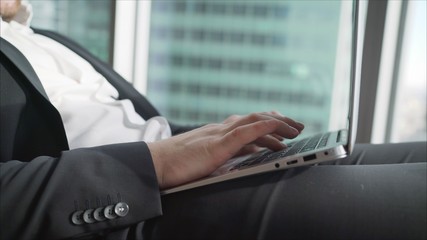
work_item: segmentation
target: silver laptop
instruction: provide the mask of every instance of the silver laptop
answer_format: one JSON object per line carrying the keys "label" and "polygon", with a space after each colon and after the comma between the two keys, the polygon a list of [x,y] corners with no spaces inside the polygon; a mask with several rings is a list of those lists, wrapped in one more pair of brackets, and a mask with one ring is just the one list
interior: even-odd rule
{"label": "silver laptop", "polygon": [[265,150],[252,154],[231,159],[207,177],[176,187],[165,190],[161,194],[167,194],[237,178],[272,171],[282,170],[301,166],[310,165],[343,158],[351,154],[355,140],[355,129],[357,125],[357,115],[359,98],[360,64],[356,47],[358,38],[357,34],[359,17],[358,19],[358,0],[355,0],[351,5],[353,16],[349,16],[349,20],[351,27],[351,44],[348,55],[350,65],[350,70],[349,79],[341,79],[350,82],[350,95],[348,110],[348,123],[346,129],[319,134],[296,141],[286,143],[288,147],[280,151],[274,152],[270,150]]}

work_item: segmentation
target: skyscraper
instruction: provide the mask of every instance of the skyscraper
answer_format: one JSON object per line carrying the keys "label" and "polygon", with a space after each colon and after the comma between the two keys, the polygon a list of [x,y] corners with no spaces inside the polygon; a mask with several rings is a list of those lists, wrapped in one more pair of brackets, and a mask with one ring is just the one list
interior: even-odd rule
{"label": "skyscraper", "polygon": [[69,1],[45,0],[41,1],[37,0],[29,0],[35,12],[32,22],[32,26],[55,31],[70,37],[87,48],[91,52],[103,60],[107,62],[111,61],[111,56],[110,51],[112,44],[112,28],[114,21],[112,12],[114,1],[110,0],[96,1],[77,0]]}
{"label": "skyscraper", "polygon": [[152,1],[148,85],[147,90],[148,96],[164,115],[178,122],[195,122],[200,123],[220,121],[231,114],[243,114],[256,111],[276,110],[305,123],[308,127],[307,132],[316,132],[328,128],[335,65],[341,2],[336,1],[221,1],[198,0],[198,1]]}

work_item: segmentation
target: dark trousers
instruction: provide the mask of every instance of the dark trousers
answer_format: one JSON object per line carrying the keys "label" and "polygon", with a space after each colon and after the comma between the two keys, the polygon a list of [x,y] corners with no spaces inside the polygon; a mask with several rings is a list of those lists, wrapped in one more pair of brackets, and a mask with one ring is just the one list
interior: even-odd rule
{"label": "dark trousers", "polygon": [[[162,197],[163,216],[145,222],[143,234],[145,239],[360,239],[426,239],[426,175],[427,171],[426,158],[426,142],[414,143],[372,145],[356,145],[354,153],[348,158],[322,165],[298,168],[252,176],[167,195]],[[133,237],[139,237],[142,224],[133,229],[138,232]]]}

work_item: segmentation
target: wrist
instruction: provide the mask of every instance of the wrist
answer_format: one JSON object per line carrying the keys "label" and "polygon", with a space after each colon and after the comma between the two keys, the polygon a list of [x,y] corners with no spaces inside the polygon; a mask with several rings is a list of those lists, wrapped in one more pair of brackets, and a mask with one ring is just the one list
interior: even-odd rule
{"label": "wrist", "polygon": [[152,143],[147,143],[147,145],[151,155],[154,167],[156,174],[159,187],[161,190],[163,187],[163,163],[161,159],[158,144],[157,142],[150,142]]}

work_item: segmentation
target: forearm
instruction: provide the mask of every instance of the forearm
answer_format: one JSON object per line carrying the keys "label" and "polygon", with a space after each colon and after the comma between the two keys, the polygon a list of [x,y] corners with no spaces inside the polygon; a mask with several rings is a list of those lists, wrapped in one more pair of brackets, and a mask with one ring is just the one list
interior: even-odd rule
{"label": "forearm", "polygon": [[[79,149],[63,152],[59,158],[39,157],[27,163],[16,161],[9,161],[1,165],[1,239],[21,239],[34,238],[39,239],[62,238],[88,233],[98,233],[110,228],[118,228],[125,227],[161,214],[159,190],[155,173],[150,153],[145,143],[133,143],[104,146],[93,148]],[[74,224],[71,219],[72,214],[77,211],[84,211],[88,209],[104,208],[109,205],[117,204],[119,202],[125,202],[130,207],[127,216],[91,223]]]}

